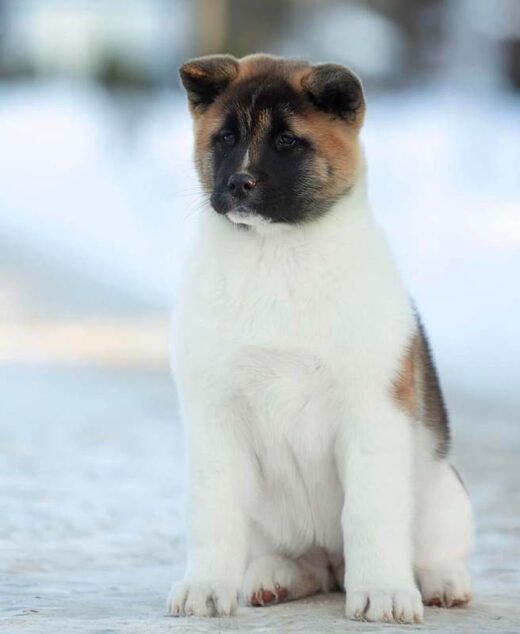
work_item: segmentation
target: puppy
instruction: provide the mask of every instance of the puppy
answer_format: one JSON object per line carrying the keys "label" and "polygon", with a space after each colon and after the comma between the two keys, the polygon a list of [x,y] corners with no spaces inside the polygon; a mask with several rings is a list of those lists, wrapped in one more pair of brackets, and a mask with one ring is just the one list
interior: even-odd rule
{"label": "puppy", "polygon": [[346,591],[346,617],[372,621],[421,623],[424,604],[448,607],[468,603],[472,594],[467,564],[474,529],[466,490],[448,460],[450,426],[426,336],[382,237],[370,214],[365,187],[365,164],[359,136],[366,108],[360,80],[346,67],[252,55],[239,60],[227,55],[190,60],[179,69],[194,122],[196,166],[208,203],[201,215],[178,304],[174,331],[173,360],[186,434],[189,473],[188,562],[184,580],[173,587],[168,602],[171,615],[222,616],[234,614],[240,595],[248,605],[266,605],[340,588]]}

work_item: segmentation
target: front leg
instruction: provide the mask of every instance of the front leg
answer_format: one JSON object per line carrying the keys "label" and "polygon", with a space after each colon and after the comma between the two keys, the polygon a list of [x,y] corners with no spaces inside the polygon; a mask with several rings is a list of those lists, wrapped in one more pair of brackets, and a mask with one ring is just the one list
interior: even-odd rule
{"label": "front leg", "polygon": [[345,494],[345,501],[342,518],[346,567],[345,583],[346,595],[346,614],[349,618],[373,621],[416,623],[422,621],[423,609],[420,594],[414,583],[412,559],[412,526],[413,504],[412,479],[412,422],[391,403],[383,400],[378,404],[367,395],[368,408],[364,403],[359,407],[342,432],[338,461]]}
{"label": "front leg", "polygon": [[188,537],[187,541],[188,555],[187,569],[183,580],[173,586],[168,599],[168,612],[174,616],[229,616],[236,611],[238,593],[241,585],[246,563],[247,549],[246,519],[241,501],[244,485],[247,481],[243,460],[243,448],[239,448],[232,410],[207,403],[202,412],[200,405],[185,416],[187,443],[188,477],[188,515],[187,519]]}

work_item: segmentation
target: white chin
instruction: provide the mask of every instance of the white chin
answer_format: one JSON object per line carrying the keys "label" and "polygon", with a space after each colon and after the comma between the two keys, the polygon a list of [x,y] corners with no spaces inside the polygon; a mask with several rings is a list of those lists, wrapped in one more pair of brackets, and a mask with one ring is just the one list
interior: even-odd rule
{"label": "white chin", "polygon": [[238,224],[250,226],[256,226],[268,224],[270,223],[270,220],[264,217],[258,215],[254,213],[246,211],[229,211],[226,215],[229,220],[235,224]]}

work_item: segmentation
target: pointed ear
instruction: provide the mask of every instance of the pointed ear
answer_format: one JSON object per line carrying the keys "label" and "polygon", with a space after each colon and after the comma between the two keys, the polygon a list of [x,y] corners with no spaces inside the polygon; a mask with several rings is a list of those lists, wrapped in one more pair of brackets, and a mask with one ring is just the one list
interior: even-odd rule
{"label": "pointed ear", "polygon": [[361,82],[355,74],[344,66],[333,64],[321,64],[312,67],[309,73],[302,78],[302,86],[304,91],[315,106],[321,110],[361,126],[365,108],[365,104]]}
{"label": "pointed ear", "polygon": [[211,104],[219,94],[223,92],[229,84],[238,75],[238,60],[229,55],[213,55],[190,60],[182,65],[179,70],[182,83],[187,92],[188,98],[192,107],[205,107]]}

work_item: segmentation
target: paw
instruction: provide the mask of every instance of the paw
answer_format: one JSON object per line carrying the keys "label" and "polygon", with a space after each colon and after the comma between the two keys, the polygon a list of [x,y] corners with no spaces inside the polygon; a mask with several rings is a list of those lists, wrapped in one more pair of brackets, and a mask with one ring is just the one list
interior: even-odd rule
{"label": "paw", "polygon": [[471,580],[469,573],[464,563],[454,565],[419,569],[417,573],[419,584],[421,591],[423,602],[426,606],[447,607],[447,608],[465,605],[470,602],[472,597]]}
{"label": "paw", "polygon": [[372,590],[352,589],[347,588],[346,607],[346,617],[356,620],[377,621],[389,623],[421,623],[423,619],[423,607],[419,591],[413,587],[401,589],[376,589]]}
{"label": "paw", "polygon": [[257,607],[280,602],[287,598],[288,594],[287,588],[280,586],[277,582],[273,585],[271,584],[267,584],[267,589],[263,584],[256,588],[251,590],[247,595],[247,601],[249,605]]}
{"label": "paw", "polygon": [[167,603],[168,613],[173,616],[186,616],[209,617],[215,616],[226,617],[236,613],[237,605],[237,593],[224,583],[180,583],[173,586],[170,592]]}
{"label": "paw", "polygon": [[273,555],[259,558],[250,563],[245,575],[243,586],[243,593],[246,604],[253,606],[261,606],[273,604],[286,600],[298,598],[318,591],[319,586],[313,575],[300,564],[282,556]]}

